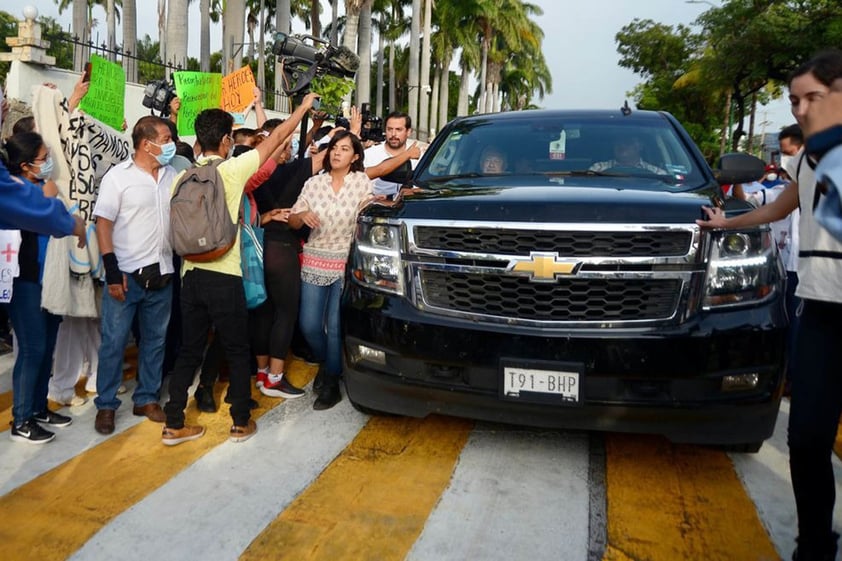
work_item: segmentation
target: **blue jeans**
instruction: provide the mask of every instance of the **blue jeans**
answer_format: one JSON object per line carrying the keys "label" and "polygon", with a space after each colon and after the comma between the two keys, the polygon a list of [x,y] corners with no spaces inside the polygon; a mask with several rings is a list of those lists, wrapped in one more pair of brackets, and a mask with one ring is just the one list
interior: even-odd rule
{"label": "blue jeans", "polygon": [[128,274],[128,290],[125,294],[125,300],[121,302],[111,297],[107,290],[103,293],[101,327],[102,334],[97,375],[97,396],[94,401],[96,408],[116,410],[121,404],[117,392],[122,381],[122,368],[125,350],[135,314],[137,314],[140,331],[140,345],[138,351],[138,364],[137,385],[132,398],[135,406],[141,406],[157,401],[161,383],[166,334],[171,312],[172,284],[158,290],[145,290]]}
{"label": "blue jeans", "polygon": [[59,326],[61,318],[41,309],[41,287],[38,283],[16,279],[13,285],[13,297],[8,307],[9,315],[16,337],[18,349],[13,371],[13,420],[16,426],[24,423],[34,415],[47,409],[47,398],[49,379],[51,375],[53,355]]}
{"label": "blue jeans", "polygon": [[319,286],[305,282],[301,282],[301,294],[299,320],[302,332],[308,343],[317,361],[324,363],[325,373],[329,376],[339,376],[342,371],[342,358],[340,312],[340,301],[343,284],[342,278],[327,286]]}

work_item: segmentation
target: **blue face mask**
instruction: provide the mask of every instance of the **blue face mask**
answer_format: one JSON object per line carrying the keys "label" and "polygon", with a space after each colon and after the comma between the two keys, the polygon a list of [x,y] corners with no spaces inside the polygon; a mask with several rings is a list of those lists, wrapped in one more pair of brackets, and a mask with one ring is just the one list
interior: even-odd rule
{"label": "blue face mask", "polygon": [[163,166],[169,164],[172,160],[176,152],[176,146],[174,142],[169,142],[162,145],[152,143],[161,148],[162,153],[156,156],[155,157],[159,164]]}
{"label": "blue face mask", "polygon": [[42,180],[46,180],[50,178],[54,167],[54,163],[52,157],[48,156],[44,162],[39,166],[39,171],[35,174],[38,179]]}
{"label": "blue face mask", "polygon": [[293,137],[291,144],[291,150],[292,152],[291,159],[296,159],[298,155],[300,144],[299,139],[296,135],[296,137]]}

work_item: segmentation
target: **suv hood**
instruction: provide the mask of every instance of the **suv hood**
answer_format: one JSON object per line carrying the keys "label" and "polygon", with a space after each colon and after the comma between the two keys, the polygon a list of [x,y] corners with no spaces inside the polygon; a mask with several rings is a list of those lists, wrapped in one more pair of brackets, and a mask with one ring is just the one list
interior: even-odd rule
{"label": "suv hood", "polygon": [[712,198],[718,196],[718,188],[714,185],[695,191],[678,192],[617,188],[557,185],[551,186],[495,187],[480,187],[453,189],[424,190],[402,197],[393,207],[374,203],[364,211],[365,215],[401,219],[482,220],[552,223],[564,222],[579,223],[591,222],[610,223],[687,223],[703,217],[702,205],[711,205]]}

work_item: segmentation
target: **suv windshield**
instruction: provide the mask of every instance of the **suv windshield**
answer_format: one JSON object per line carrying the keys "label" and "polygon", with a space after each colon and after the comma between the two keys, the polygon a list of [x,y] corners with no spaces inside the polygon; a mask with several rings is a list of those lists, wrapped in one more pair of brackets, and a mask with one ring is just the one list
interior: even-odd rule
{"label": "suv windshield", "polygon": [[541,175],[551,177],[635,177],[657,183],[663,187],[684,189],[701,184],[705,180],[697,161],[667,119],[661,118],[653,119],[617,118],[613,116],[538,118],[529,118],[526,111],[522,118],[510,119],[478,118],[461,121],[444,131],[445,136],[426,160],[426,168],[418,170],[417,181],[432,184],[458,178],[476,178],[506,175]]}

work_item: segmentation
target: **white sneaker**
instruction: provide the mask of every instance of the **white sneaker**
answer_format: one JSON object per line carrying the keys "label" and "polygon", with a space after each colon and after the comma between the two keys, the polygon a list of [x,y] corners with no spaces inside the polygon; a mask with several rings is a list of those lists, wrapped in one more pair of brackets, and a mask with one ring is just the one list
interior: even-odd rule
{"label": "white sneaker", "polygon": [[[95,386],[91,387],[86,385],[85,389],[87,393],[88,393],[94,396],[98,394],[97,390]],[[125,384],[121,384],[118,388],[117,393],[119,395],[125,394],[127,392],[127,388]]]}
{"label": "white sneaker", "polygon": [[87,398],[79,396],[74,393],[69,399],[60,399],[56,396],[52,395],[48,395],[48,399],[64,406],[68,406],[72,407],[81,406],[87,402]]}

